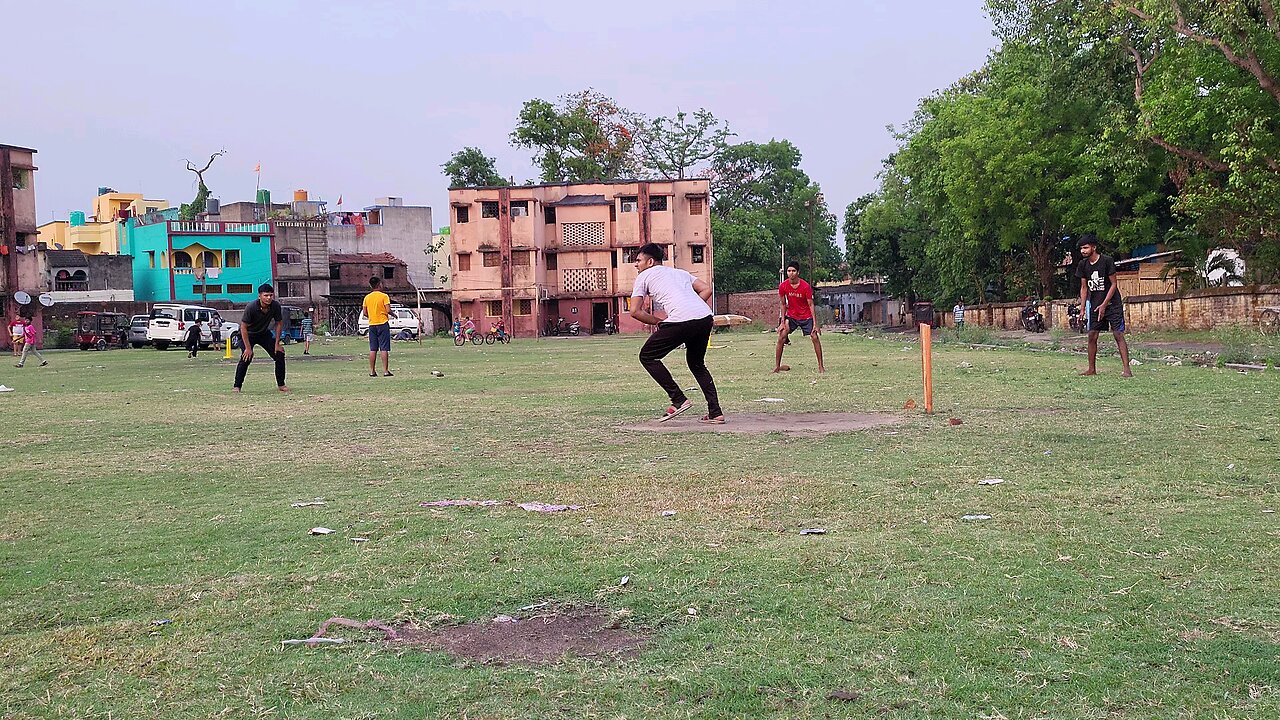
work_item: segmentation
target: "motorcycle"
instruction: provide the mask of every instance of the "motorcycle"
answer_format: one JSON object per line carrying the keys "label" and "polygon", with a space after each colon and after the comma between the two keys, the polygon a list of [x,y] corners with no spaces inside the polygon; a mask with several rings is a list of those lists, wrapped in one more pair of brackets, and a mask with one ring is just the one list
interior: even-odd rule
{"label": "motorcycle", "polygon": [[1068,308],[1067,312],[1069,325],[1072,330],[1078,332],[1083,332],[1085,327],[1085,321],[1080,307],[1078,303],[1072,303]]}
{"label": "motorcycle", "polygon": [[604,330],[607,335],[611,335],[618,332],[616,315],[607,319],[604,326]]}
{"label": "motorcycle", "polygon": [[1041,315],[1034,303],[1026,306],[1021,313],[1021,319],[1023,327],[1027,332],[1031,332],[1038,333],[1045,332],[1046,328],[1042,313]]}
{"label": "motorcycle", "polygon": [[555,336],[576,336],[580,334],[581,329],[579,324],[576,320],[566,326],[563,317],[557,319],[556,324],[550,328],[549,334]]}

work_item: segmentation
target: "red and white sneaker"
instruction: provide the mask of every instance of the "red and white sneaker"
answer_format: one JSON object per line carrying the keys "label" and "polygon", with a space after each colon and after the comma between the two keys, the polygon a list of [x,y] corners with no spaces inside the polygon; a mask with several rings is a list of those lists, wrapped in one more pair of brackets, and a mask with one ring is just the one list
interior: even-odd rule
{"label": "red and white sneaker", "polygon": [[679,406],[669,406],[662,417],[657,421],[661,422],[665,422],[679,415],[693,407],[691,401],[687,400]]}
{"label": "red and white sneaker", "polygon": [[715,417],[703,416],[699,419],[699,423],[708,424],[725,424],[726,420],[723,414]]}

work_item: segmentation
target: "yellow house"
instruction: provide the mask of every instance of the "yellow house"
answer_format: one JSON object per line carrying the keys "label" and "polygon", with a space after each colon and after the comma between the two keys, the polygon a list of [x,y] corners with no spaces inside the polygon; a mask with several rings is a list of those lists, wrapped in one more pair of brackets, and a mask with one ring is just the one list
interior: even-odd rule
{"label": "yellow house", "polygon": [[137,216],[169,208],[169,204],[164,200],[146,199],[142,194],[108,191],[100,194],[94,199],[92,220],[86,220],[83,213],[75,212],[69,221],[53,221],[38,227],[38,242],[44,242],[48,248],[75,250],[91,255],[104,254],[120,254],[121,218]]}

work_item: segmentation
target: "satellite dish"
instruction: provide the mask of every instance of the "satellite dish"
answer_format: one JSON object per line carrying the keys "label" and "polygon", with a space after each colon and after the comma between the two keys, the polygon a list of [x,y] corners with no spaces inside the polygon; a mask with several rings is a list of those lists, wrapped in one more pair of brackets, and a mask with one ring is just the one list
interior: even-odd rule
{"label": "satellite dish", "polygon": [[14,293],[14,300],[21,305],[26,305],[30,303],[32,299],[30,295],[26,292],[20,290]]}
{"label": "satellite dish", "polygon": [[50,307],[54,305],[55,301],[53,297],[48,293],[43,293],[38,296],[38,301],[42,306],[46,307]]}
{"label": "satellite dish", "polygon": [[56,249],[59,250],[63,250],[64,248],[62,244],[60,243],[54,243]]}

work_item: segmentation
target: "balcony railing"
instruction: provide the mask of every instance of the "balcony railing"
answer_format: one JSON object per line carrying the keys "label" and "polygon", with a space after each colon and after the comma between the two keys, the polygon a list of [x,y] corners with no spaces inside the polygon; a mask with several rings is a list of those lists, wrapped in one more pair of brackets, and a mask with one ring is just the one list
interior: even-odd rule
{"label": "balcony railing", "polygon": [[267,222],[233,222],[211,221],[168,221],[168,229],[171,234],[252,234],[257,235],[270,234],[271,230]]}

